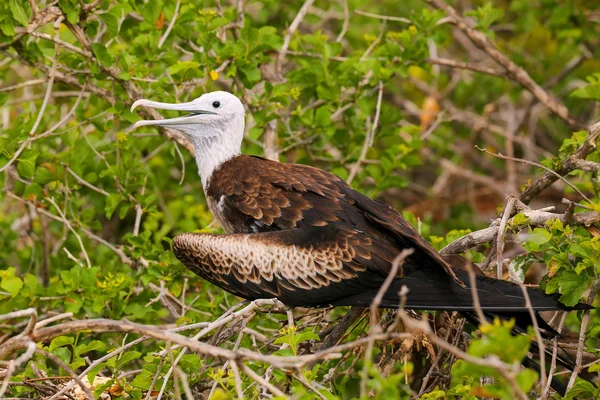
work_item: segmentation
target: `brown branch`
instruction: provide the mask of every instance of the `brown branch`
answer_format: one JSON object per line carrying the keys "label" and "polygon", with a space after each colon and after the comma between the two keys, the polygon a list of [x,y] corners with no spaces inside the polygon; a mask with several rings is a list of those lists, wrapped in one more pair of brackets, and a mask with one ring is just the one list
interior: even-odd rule
{"label": "brown branch", "polygon": [[457,357],[469,363],[482,367],[491,368],[497,371],[508,383],[511,387],[516,398],[523,400],[527,400],[527,396],[519,387],[516,381],[516,377],[520,368],[518,364],[507,364],[500,360],[497,356],[493,355],[483,358],[475,357],[437,336],[429,324],[427,320],[416,320],[410,317],[402,307],[398,312],[400,318],[407,329],[414,332],[421,332],[429,338],[433,343]]}
{"label": "brown branch", "polygon": [[294,33],[298,28],[312,4],[314,3],[314,0],[306,0],[298,12],[296,16],[286,31],[284,38],[284,42],[279,52],[276,62],[276,73],[281,77],[283,65],[290,42],[292,37]]}
{"label": "brown branch", "polygon": [[568,181],[564,176],[549,168],[539,163],[527,160],[514,157],[506,156],[500,153],[493,153],[484,148],[482,148],[475,146],[478,150],[483,152],[494,157],[506,160],[519,162],[540,168],[546,170],[548,174],[552,175],[555,179],[559,179],[561,180],[579,194],[583,198],[588,201],[591,200],[575,186]]}
{"label": "brown branch", "polygon": [[552,95],[535,82],[525,70],[513,62],[505,55],[481,32],[471,27],[463,17],[457,13],[455,9],[442,0],[424,0],[434,7],[443,11],[448,15],[451,23],[468,36],[471,41],[504,68],[510,77],[520,85],[531,93],[552,112],[567,123],[572,129],[577,130],[581,129],[581,124],[571,117],[567,108],[562,104]]}
{"label": "brown branch", "polygon": [[587,156],[597,148],[596,143],[597,138],[600,136],[600,122],[597,122],[588,128],[589,135],[585,140],[581,147],[562,161],[560,166],[552,173],[548,172],[527,187],[520,197],[520,199],[523,203],[527,204],[541,192],[559,179],[556,175],[564,176],[578,168],[581,164],[581,160],[585,160]]}
{"label": "brown branch", "polygon": [[498,231],[496,237],[496,249],[497,271],[497,279],[502,279],[503,271],[503,261],[502,257],[505,243],[504,240],[508,220],[512,212],[516,198],[512,196],[509,196],[506,204],[504,212],[498,227]]}
{"label": "brown branch", "polygon": [[65,370],[77,383],[81,388],[85,396],[89,400],[94,400],[95,398],[91,391],[89,387],[83,383],[83,382],[75,372],[65,362],[55,355],[41,348],[37,348],[36,352],[47,358],[51,359],[55,363],[61,368]]}
{"label": "brown branch", "polygon": [[441,58],[431,58],[426,61],[432,64],[441,65],[460,69],[464,69],[482,73],[489,75],[501,77],[506,77],[508,73],[491,68],[485,67],[480,65],[457,61],[451,59]]}
{"label": "brown branch", "polygon": [[[578,376],[582,369],[582,361],[585,344],[586,335],[591,316],[589,308],[584,313],[582,320],[579,336],[576,357],[576,364],[567,386],[567,392],[573,387]],[[596,296],[599,287],[599,283],[596,281],[589,293],[587,301],[587,304],[592,304]]]}
{"label": "brown branch", "polygon": [[[524,214],[527,219],[525,226],[539,226],[543,227],[549,221],[558,219],[564,224],[587,226],[600,222],[600,212],[586,212],[569,215],[568,213],[561,214],[548,212],[543,210],[532,210],[520,201],[516,201],[517,209]],[[445,255],[458,254],[462,253],[469,249],[482,244],[493,242],[497,238],[500,220],[496,220],[487,228],[472,232],[452,242],[439,251]],[[514,217],[507,221],[508,225],[513,226]],[[523,228],[521,226],[515,228]]]}
{"label": "brown branch", "polygon": [[392,283],[397,277],[402,275],[402,266],[406,257],[407,257],[414,253],[414,249],[411,248],[405,249],[394,259],[389,273],[370,305],[370,325],[367,346],[365,353],[365,360],[363,365],[361,382],[360,386],[361,398],[364,398],[367,394],[366,390],[367,386],[368,370],[372,361],[372,351],[375,340],[373,339],[376,335],[381,333],[382,329],[377,320],[377,312],[384,296]]}

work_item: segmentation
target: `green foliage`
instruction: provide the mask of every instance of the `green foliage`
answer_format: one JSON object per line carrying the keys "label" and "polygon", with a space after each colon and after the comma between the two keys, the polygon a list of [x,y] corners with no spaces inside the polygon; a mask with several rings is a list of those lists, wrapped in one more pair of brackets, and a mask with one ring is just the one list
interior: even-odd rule
{"label": "green foliage", "polygon": [[[192,155],[151,128],[133,132],[130,127],[140,117],[129,108],[139,96],[165,102],[186,102],[212,90],[229,90],[244,99],[249,117],[245,153],[263,155],[265,126],[277,119],[276,144],[281,160],[314,165],[347,179],[358,162],[353,188],[404,211],[405,216],[438,250],[464,235],[487,226],[503,196],[484,197],[498,189],[444,169],[441,159],[501,185],[509,173],[505,160],[492,160],[473,150],[474,143],[501,151],[514,147],[514,155],[542,161],[546,167],[556,168],[585,141],[587,131],[576,132],[538,103],[529,103],[531,94],[511,78],[435,66],[428,61],[434,54],[463,62],[474,53],[443,19],[447,14],[416,1],[385,0],[371,3],[357,0],[315,2],[296,31],[288,30],[304,1],[261,0],[245,2],[124,0],[36,2],[8,0],[0,2],[0,257],[0,314],[33,307],[41,318],[67,312],[78,320],[105,318],[168,327],[214,321],[239,300],[187,271],[172,255],[169,242],[176,234],[195,231],[220,233],[206,205]],[[505,54],[581,120],[593,118],[594,100],[599,100],[597,3],[544,0],[533,8],[529,0],[504,2],[479,1],[463,13]],[[521,236],[526,253],[511,261],[521,275],[534,263],[548,268],[541,287],[572,307],[598,282],[600,246],[594,230],[553,221],[543,227],[529,227],[530,219],[518,213],[507,228]],[[164,379],[181,349],[148,339],[116,354],[85,372],[96,397],[115,388],[114,398],[140,399],[164,386],[166,395],[173,399],[181,375]],[[336,309],[319,319],[306,312],[289,328],[285,316],[259,311],[246,327],[267,338],[255,344],[248,334],[236,335],[241,325],[228,326],[201,339],[228,348],[238,347],[285,356],[305,354],[321,343],[318,332],[348,310]],[[341,358],[327,360],[300,371],[280,370],[258,361],[245,365],[297,399],[343,399],[360,397],[364,353],[353,348]],[[384,371],[376,363],[399,352],[396,339],[375,344],[366,384],[370,398],[411,398],[423,368],[416,360],[432,361],[417,345]],[[511,399],[512,389],[497,372],[460,361],[454,364],[444,358],[438,368],[452,372],[452,382],[436,381],[422,399],[498,397]],[[133,340],[131,334],[82,332],[58,336],[42,346],[80,374],[88,368],[88,360],[98,360]],[[215,388],[212,399],[237,398],[235,374],[218,359],[185,353],[177,365],[192,387]],[[510,364],[522,361],[532,336],[511,337],[509,324],[495,323],[460,345],[473,356],[495,356]],[[566,177],[590,197],[585,206],[600,212],[597,173],[577,171]],[[579,379],[566,398],[598,397],[597,387]],[[586,336],[588,351],[596,352],[600,319],[595,311]],[[37,353],[32,360],[49,377],[68,374]],[[505,112],[527,109],[531,116],[514,133]],[[531,391],[538,377],[531,370],[521,369],[516,379],[522,391]],[[242,372],[240,380],[247,398],[264,398],[256,383]],[[529,185],[541,171],[519,167],[516,187]],[[10,397],[33,397],[41,395],[33,386],[10,386]],[[484,262],[490,245],[470,249],[465,256],[474,263]],[[11,380],[18,382],[37,376],[29,363],[18,369]],[[21,321],[1,327],[3,338],[19,335],[25,324]],[[368,331],[368,322],[360,320],[345,340],[356,340]],[[582,61],[553,85],[548,85],[574,58]],[[567,328],[579,331],[581,312],[568,317]],[[410,22],[372,18],[363,12],[406,18]],[[276,60],[284,43],[290,44],[280,71]],[[380,84],[383,89],[378,124],[373,127]],[[483,375],[496,378],[493,384],[480,384]],[[374,132],[373,145],[365,147],[369,131]],[[575,193],[569,187],[555,200]],[[595,151],[588,160],[600,161]],[[484,67],[490,60],[477,58]],[[505,139],[512,131],[515,141]]]}
{"label": "green foliage", "polygon": [[297,355],[298,344],[305,341],[310,340],[320,340],[318,335],[312,331],[308,330],[298,333],[296,326],[292,326],[287,328],[282,328],[280,331],[281,336],[274,341],[274,344],[287,344],[292,351],[293,355]]}
{"label": "green foliage", "polygon": [[[530,341],[534,335],[525,335],[513,336],[511,332],[515,321],[500,322],[497,318],[494,323],[480,326],[483,336],[473,341],[468,351],[470,355],[480,357],[493,356],[508,364],[520,364],[527,354]],[[514,393],[507,383],[506,378],[500,375],[495,368],[478,366],[461,360],[455,363],[452,369],[452,381],[463,383],[465,379],[470,382],[471,393],[475,392],[482,396],[506,399],[514,399]],[[524,369],[517,374],[515,379],[520,389],[524,392],[530,391],[538,378],[537,373],[528,369]],[[493,384],[480,385],[481,377],[494,377]]]}
{"label": "green foliage", "polygon": [[518,257],[515,261],[524,271],[534,262],[542,262],[549,267],[548,279],[543,282],[547,293],[561,293],[560,299],[566,306],[573,306],[579,302],[583,294],[594,282],[600,271],[597,261],[600,256],[600,240],[582,227],[573,228],[569,226],[564,226],[558,219],[548,222],[547,228],[535,228],[529,234],[524,244],[528,254]]}

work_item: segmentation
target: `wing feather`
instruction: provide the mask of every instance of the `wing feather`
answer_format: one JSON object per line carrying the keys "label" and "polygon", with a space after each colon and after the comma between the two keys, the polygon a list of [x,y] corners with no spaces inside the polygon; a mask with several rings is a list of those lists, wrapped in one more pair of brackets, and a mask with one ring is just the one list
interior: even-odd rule
{"label": "wing feather", "polygon": [[[339,225],[361,232],[364,246],[354,247],[357,263],[388,276],[394,257],[404,248],[415,248],[416,252],[405,262],[414,266],[440,272],[442,281],[446,275],[463,285],[450,266],[416,231],[398,212],[388,205],[373,200],[353,190],[340,178],[327,172],[305,165],[279,163],[257,157],[239,156],[223,164],[211,181],[219,184],[209,184],[207,195],[215,199],[222,199],[224,214],[216,219],[228,221],[231,233],[255,233],[302,229],[308,229],[318,235],[313,229]],[[378,254],[374,259],[371,254]]]}
{"label": "wing feather", "polygon": [[[348,281],[363,278],[366,268],[353,258],[354,251],[352,246],[368,245],[368,240],[362,243],[359,232],[329,227],[325,238],[320,231],[318,244],[314,239],[315,234],[304,229],[295,229],[275,232],[219,235],[194,233],[186,233],[175,237],[172,244],[173,251],[177,258],[195,273],[213,283],[235,294],[248,298],[262,298],[275,296],[289,304],[307,303],[306,293],[315,289],[321,289],[321,295],[313,300],[326,304],[340,297],[347,295]],[[380,276],[372,276],[374,288],[380,285],[383,280]],[[324,228],[312,228],[321,231]]]}

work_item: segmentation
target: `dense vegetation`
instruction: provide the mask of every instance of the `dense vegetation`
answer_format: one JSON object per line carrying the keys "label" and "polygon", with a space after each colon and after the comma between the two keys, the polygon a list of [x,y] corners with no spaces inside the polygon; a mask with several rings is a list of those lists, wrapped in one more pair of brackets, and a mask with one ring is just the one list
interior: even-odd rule
{"label": "dense vegetation", "polygon": [[[537,284],[569,305],[596,299],[600,270],[600,181],[600,156],[594,143],[600,128],[587,129],[600,118],[600,3],[593,0],[398,1],[156,0],[8,0],[0,2],[0,251],[0,368],[0,397],[49,398],[60,392],[75,398],[106,396],[117,398],[260,398],[272,396],[300,398],[548,398],[548,375],[569,385],[568,398],[598,398],[599,388],[547,360],[541,372],[519,366],[533,341],[556,354],[557,341],[543,341],[534,334],[511,336],[511,321],[473,327],[456,314],[430,314],[419,321],[400,310],[361,313],[343,321],[346,309],[288,310],[272,301],[247,304],[191,274],[170,253],[170,238],[179,233],[198,230],[219,232],[206,206],[188,139],[173,131],[130,128],[140,118],[160,118],[157,112],[129,107],[138,97],[169,102],[185,102],[212,90],[229,90],[242,98],[247,108],[246,153],[322,167],[349,181],[355,189],[399,208],[437,248],[448,254],[463,254],[495,276]],[[597,378],[600,317],[595,310],[544,316],[564,334],[559,340],[574,362]],[[339,321],[351,323],[339,349],[326,341]]]}

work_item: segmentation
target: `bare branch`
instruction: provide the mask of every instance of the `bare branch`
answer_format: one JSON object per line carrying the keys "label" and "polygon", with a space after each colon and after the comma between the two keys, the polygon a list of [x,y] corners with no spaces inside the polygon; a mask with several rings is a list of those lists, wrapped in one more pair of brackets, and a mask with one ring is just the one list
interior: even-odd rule
{"label": "bare branch", "polygon": [[435,8],[445,11],[450,19],[450,22],[467,35],[475,45],[486,53],[505,69],[511,78],[531,93],[552,112],[563,120],[573,129],[577,130],[581,128],[581,124],[571,117],[567,108],[554,97],[534,81],[526,71],[510,60],[507,56],[500,52],[494,44],[481,32],[471,27],[463,17],[458,14],[454,8],[442,0],[424,0]]}

